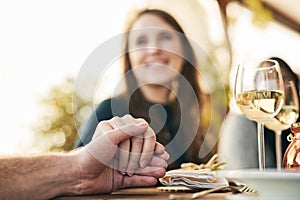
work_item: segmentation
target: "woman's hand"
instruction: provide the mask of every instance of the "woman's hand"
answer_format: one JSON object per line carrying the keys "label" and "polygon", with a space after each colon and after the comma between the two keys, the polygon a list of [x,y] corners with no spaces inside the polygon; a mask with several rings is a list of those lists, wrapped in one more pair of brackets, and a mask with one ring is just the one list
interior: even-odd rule
{"label": "woman's hand", "polygon": [[[120,144],[133,138],[140,138],[148,132],[149,126],[145,121],[140,121],[140,123],[134,123],[138,121],[124,123],[124,125],[114,129],[111,124],[115,122],[115,118],[110,120],[101,122],[98,126],[91,142],[77,151],[74,151],[78,168],[78,179],[79,185],[75,187],[78,194],[108,193],[124,187],[143,186],[149,186],[157,184],[157,178],[164,176],[167,165],[166,161],[169,157],[168,153],[166,153],[162,145],[152,140],[149,140],[154,144],[149,144],[153,149],[147,149],[147,156],[141,156],[133,155],[133,152],[126,152],[125,156],[129,158],[128,163],[134,160],[139,163],[134,163],[130,166],[137,166],[134,172],[131,176],[127,176],[121,173],[118,169],[121,164],[123,154],[120,151]],[[140,161],[135,157],[149,159],[147,165],[142,167],[140,165]],[[118,122],[127,120],[129,116],[125,116],[122,118],[118,118]],[[143,146],[142,148],[138,148],[143,152]],[[149,154],[152,157],[148,158]],[[135,159],[129,159],[133,157]]]}

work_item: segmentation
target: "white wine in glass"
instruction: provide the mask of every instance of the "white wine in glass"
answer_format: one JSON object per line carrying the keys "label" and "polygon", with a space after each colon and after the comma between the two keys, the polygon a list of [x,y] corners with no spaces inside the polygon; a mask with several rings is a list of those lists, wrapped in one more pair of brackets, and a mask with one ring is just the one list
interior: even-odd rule
{"label": "white wine in glass", "polygon": [[258,147],[259,167],[260,171],[265,169],[264,132],[264,122],[274,117],[280,111],[283,104],[284,94],[284,89],[282,76],[278,62],[275,60],[270,60],[254,61],[250,60],[244,62],[239,65],[235,81],[234,93],[236,102],[241,111],[248,119],[253,120],[257,122],[258,138]]}
{"label": "white wine in glass", "polygon": [[299,116],[299,99],[297,91],[297,89],[294,82],[292,81],[288,81],[285,85],[285,94],[284,103],[279,113],[273,118],[267,121],[265,121],[265,126],[269,129],[274,131],[275,133],[275,138],[276,160],[276,166],[278,170],[281,170],[282,162],[281,136],[283,130],[289,129],[291,125],[291,124],[295,123]]}
{"label": "white wine in glass", "polygon": [[274,117],[274,113],[278,110],[281,105],[281,102],[283,98],[283,92],[279,90],[253,90],[251,91],[243,92],[237,95],[236,100],[238,106],[242,112],[248,119],[256,121],[264,121],[273,117]]}

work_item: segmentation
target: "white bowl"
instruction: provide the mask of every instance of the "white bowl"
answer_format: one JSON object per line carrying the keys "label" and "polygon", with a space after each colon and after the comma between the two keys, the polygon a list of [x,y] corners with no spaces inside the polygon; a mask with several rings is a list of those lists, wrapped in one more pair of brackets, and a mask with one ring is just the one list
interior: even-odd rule
{"label": "white bowl", "polygon": [[287,200],[300,199],[300,171],[296,172],[297,171],[285,171],[267,170],[263,171],[255,170],[226,170],[218,172],[218,174],[227,178],[236,179],[241,181],[252,188],[258,191],[257,199],[282,199]]}

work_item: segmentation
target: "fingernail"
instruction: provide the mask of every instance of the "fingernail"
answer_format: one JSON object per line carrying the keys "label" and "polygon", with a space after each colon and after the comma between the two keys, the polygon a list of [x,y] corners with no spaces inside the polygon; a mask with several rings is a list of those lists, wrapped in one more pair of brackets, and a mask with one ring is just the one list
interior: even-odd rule
{"label": "fingernail", "polygon": [[133,177],[133,173],[128,172],[127,175],[131,177],[132,175]]}
{"label": "fingernail", "polygon": [[121,172],[123,171],[119,172],[123,175],[126,175],[126,172]]}
{"label": "fingernail", "polygon": [[165,162],[164,168],[167,168],[168,166],[167,162],[166,164]]}
{"label": "fingernail", "polygon": [[146,167],[147,163],[146,159],[145,161],[144,159],[141,163],[141,167],[144,168]]}

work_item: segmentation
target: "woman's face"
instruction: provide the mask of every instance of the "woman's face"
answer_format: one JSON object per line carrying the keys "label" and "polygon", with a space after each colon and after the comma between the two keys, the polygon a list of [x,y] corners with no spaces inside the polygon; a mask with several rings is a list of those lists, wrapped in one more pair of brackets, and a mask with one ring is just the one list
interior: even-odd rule
{"label": "woman's face", "polygon": [[152,83],[157,84],[168,84],[181,72],[184,60],[181,56],[183,55],[182,44],[179,35],[172,26],[156,15],[147,13],[141,16],[136,20],[131,29],[132,30],[136,30],[129,34],[129,39],[128,43],[129,51],[129,58],[135,76],[140,84]]}

